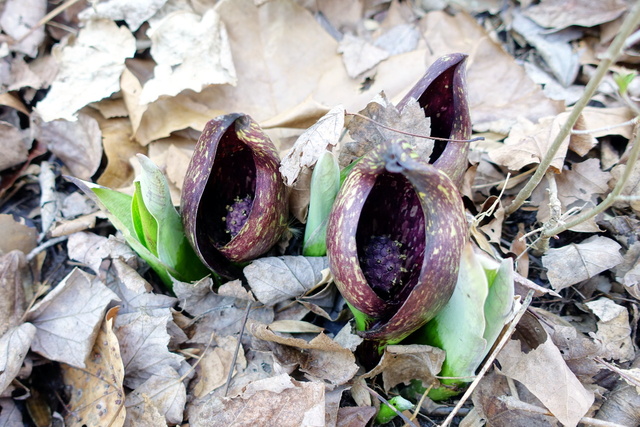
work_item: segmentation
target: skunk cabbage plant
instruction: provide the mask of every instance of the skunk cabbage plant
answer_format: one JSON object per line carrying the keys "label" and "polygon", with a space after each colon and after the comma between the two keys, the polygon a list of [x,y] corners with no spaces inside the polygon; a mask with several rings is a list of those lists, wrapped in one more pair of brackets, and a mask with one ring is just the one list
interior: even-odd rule
{"label": "skunk cabbage plant", "polygon": [[215,118],[207,123],[199,139],[185,177],[181,201],[182,216],[186,234],[197,255],[210,269],[227,278],[234,278],[240,275],[239,263],[251,260],[265,253],[279,240],[287,225],[287,211],[285,187],[279,171],[279,160],[275,146],[252,118],[242,114],[230,114]]}
{"label": "skunk cabbage plant", "polygon": [[466,224],[462,202],[456,186],[446,174],[428,163],[418,160],[407,144],[399,140],[389,142],[373,149],[358,162],[346,179],[336,199],[330,215],[327,231],[327,252],[330,268],[337,286],[356,316],[357,329],[362,337],[385,344],[397,343],[434,317],[451,297],[457,278],[461,252],[466,239]]}
{"label": "skunk cabbage plant", "polygon": [[[465,64],[467,55],[456,53],[440,57],[429,68],[425,74],[396,106],[401,112],[411,99],[416,99],[425,112],[425,116],[431,119],[431,136],[461,141],[468,140],[471,135],[471,121],[467,97]],[[437,141],[431,156],[434,166],[445,172],[459,188],[466,170],[469,147],[468,142]]]}

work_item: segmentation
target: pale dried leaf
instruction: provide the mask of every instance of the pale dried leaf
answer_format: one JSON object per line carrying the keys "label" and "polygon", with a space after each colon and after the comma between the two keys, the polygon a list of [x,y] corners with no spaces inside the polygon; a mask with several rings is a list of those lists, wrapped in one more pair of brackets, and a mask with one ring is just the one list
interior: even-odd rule
{"label": "pale dried leaf", "polygon": [[37,244],[37,230],[22,223],[15,220],[12,215],[0,214],[0,254],[6,254],[14,250],[18,250],[27,255]]}
{"label": "pale dried leaf", "polygon": [[616,280],[623,284],[629,293],[637,299],[640,299],[640,289],[638,285],[640,282],[640,242],[636,241],[628,249],[623,258],[623,262],[617,266],[615,270],[616,274]]}
{"label": "pale dried leaf", "polygon": [[135,389],[158,375],[163,375],[169,369],[174,371],[178,370],[183,360],[182,356],[169,351],[168,346],[171,337],[167,331],[168,324],[172,319],[171,313],[167,310],[155,310],[152,315],[142,311],[125,314],[117,317],[114,331],[120,343],[121,356],[125,369],[125,378],[124,383],[127,387]]}
{"label": "pale dried leaf", "polygon": [[279,376],[258,381],[252,383],[242,395],[232,398],[213,398],[202,408],[195,419],[190,419],[194,425],[268,425],[283,427],[296,427],[301,426],[320,427],[325,425],[325,415],[324,411],[325,387],[321,382],[298,382],[290,379],[288,375],[284,374]]}
{"label": "pale dried leaf", "polygon": [[69,38],[66,45],[57,45],[53,50],[60,67],[58,74],[45,98],[37,104],[36,110],[45,121],[59,119],[74,120],[74,114],[81,108],[90,103],[104,98],[119,90],[119,84],[120,76],[125,67],[124,63],[125,59],[133,56],[135,52],[135,40],[129,29],[123,26],[118,27],[116,23],[110,20],[91,20],[79,33],[77,38]]}
{"label": "pale dried leaf", "polygon": [[[44,17],[47,11],[47,2],[43,0],[7,0],[3,6],[2,16],[0,18],[0,26],[3,32],[9,36],[14,40],[20,40],[23,36],[28,36],[19,43],[10,43],[10,49],[15,52],[21,52],[31,57],[36,57],[39,45],[44,41],[45,34],[45,30],[44,26],[37,26],[38,22]],[[27,35],[31,31],[31,35]]]}
{"label": "pale dried leaf", "polygon": [[141,25],[155,14],[168,0],[139,0],[135,1],[123,0],[107,0],[93,4],[79,14],[79,18],[83,20],[87,20],[99,18],[107,18],[116,21],[124,20],[132,31],[136,31]]}
{"label": "pale dried leaf", "polygon": [[0,171],[10,168],[26,161],[28,157],[28,152],[29,146],[28,135],[12,124],[0,120],[0,149],[4,155],[0,159]]}
{"label": "pale dried leaf", "polygon": [[389,52],[373,45],[362,38],[346,33],[338,46],[338,52],[342,54],[344,65],[349,76],[355,79],[361,74],[371,69],[381,62],[389,57]]}
{"label": "pale dried leaf", "polygon": [[[164,95],[174,96],[186,89],[198,92],[208,85],[217,84],[236,84],[237,78],[231,54],[227,32],[216,10],[210,9],[201,16],[187,11],[176,11],[167,15],[157,22],[153,20],[147,33],[151,40],[151,54],[156,62],[153,78],[146,82],[141,92],[141,102],[145,104],[152,102]],[[193,40],[199,40],[194,45]]]}
{"label": "pale dried leaf", "polygon": [[381,373],[382,375],[385,391],[401,383],[408,385],[412,379],[421,380],[424,387],[432,385],[436,386],[438,383],[436,376],[440,371],[445,358],[445,351],[431,346],[413,344],[415,345],[393,345],[387,346],[378,365],[372,370],[363,376],[365,378],[372,378]]}
{"label": "pale dried leaf", "polygon": [[[434,141],[430,139],[399,133],[396,130],[426,137],[430,135],[430,118],[425,118],[424,111],[415,100],[409,101],[401,112],[389,101],[384,92],[374,98],[359,114],[366,116],[391,129],[386,129],[370,121],[357,116],[353,117],[347,126],[351,137],[356,141],[345,146],[346,152],[354,157],[360,157],[373,148],[388,141],[395,140],[401,140],[409,144],[416,153],[418,158],[428,159],[434,147]],[[345,164],[353,160],[340,158],[341,163]]]}
{"label": "pale dried leaf", "polygon": [[286,185],[291,186],[297,181],[299,175],[303,169],[312,168],[315,164],[320,156],[326,151],[331,151],[338,142],[344,126],[345,109],[341,104],[334,107],[313,125],[303,132],[293,146],[282,160],[280,170]]}
{"label": "pale dried leaf", "polygon": [[593,236],[578,244],[570,244],[561,248],[551,249],[542,257],[543,266],[547,269],[547,276],[552,286],[556,291],[590,278],[621,263],[623,259],[619,251],[620,245],[613,240],[602,236]]}
{"label": "pale dried leaf", "polygon": [[324,328],[305,321],[299,320],[295,320],[288,319],[284,320],[277,320],[268,325],[269,329],[275,332],[282,333],[319,333],[324,331]]}
{"label": "pale dried leaf", "polygon": [[[489,152],[489,157],[496,163],[507,167],[511,170],[519,170],[530,164],[539,163],[546,154],[563,124],[566,120],[566,113],[553,117],[545,117],[537,123],[533,123],[522,117],[513,128],[504,142],[504,146]],[[550,169],[558,173],[562,170],[570,140],[568,136],[561,145],[550,164]]]}
{"label": "pale dried leaf", "polygon": [[[640,213],[640,162],[636,162],[627,181],[624,185],[620,195],[631,198],[627,201],[616,201],[615,206],[623,208],[629,206],[637,213]],[[614,179],[609,185],[616,185],[621,178],[627,166],[628,165],[618,165],[613,168],[611,172]]]}
{"label": "pale dried leaf", "polygon": [[391,55],[395,55],[411,51],[417,48],[420,37],[420,33],[417,27],[413,24],[401,23],[390,28],[375,40],[374,45],[386,51]]}
{"label": "pale dried leaf", "polygon": [[[231,336],[224,337],[216,337],[210,347],[206,348],[196,368],[197,377],[194,381],[193,393],[196,398],[200,398],[204,397],[222,385],[226,384],[229,372],[232,367],[233,356],[236,350],[238,343],[238,338]],[[233,367],[234,375],[238,372],[243,371],[247,366],[247,361],[241,346],[237,358]]]}
{"label": "pale dried leaf", "polygon": [[628,6],[624,0],[575,0],[569,3],[563,0],[544,0],[537,4],[526,9],[524,13],[543,27],[552,28],[557,30],[571,26],[591,27],[614,20],[627,10]]}
{"label": "pale dried leaf", "polygon": [[167,422],[165,417],[158,409],[146,394],[141,395],[142,402],[133,407],[129,407],[126,413],[126,418],[125,423],[132,427],[153,427],[166,426]]}
{"label": "pale dried leaf", "polygon": [[102,142],[107,161],[106,167],[96,182],[97,184],[111,188],[120,188],[131,184],[133,177],[133,168],[129,160],[138,153],[144,153],[143,149],[137,141],[131,139],[132,130],[131,125],[130,118],[118,118],[109,119],[98,119],[99,124],[102,135]]}
{"label": "pale dried leaf", "polygon": [[[590,133],[592,136],[597,138],[609,135],[620,135],[627,139],[631,139],[634,124],[630,123],[624,126],[617,126],[621,124],[629,121],[635,117],[633,112],[629,107],[606,108],[586,107],[581,114],[584,117],[585,129],[598,131]],[[583,155],[587,153],[581,154],[580,152],[577,153]]]}
{"label": "pale dried leaf", "polygon": [[568,207],[574,202],[579,201],[586,202],[591,201],[605,194],[608,190],[608,182],[611,178],[611,174],[602,170],[598,159],[592,158],[580,163],[574,163],[571,170],[565,171],[556,177],[556,181],[558,189],[558,197],[564,206]]}
{"label": "pale dried leaf", "polygon": [[15,403],[15,401],[11,398],[0,398],[0,426],[23,426],[24,424],[22,416],[22,413]]}
{"label": "pale dried leaf", "polygon": [[295,352],[289,352],[284,347],[282,354],[278,355],[283,364],[299,364],[301,370],[313,378],[323,379],[335,384],[343,384],[354,376],[358,368],[355,362],[355,357],[351,351],[343,347],[324,334],[320,334],[308,342],[303,339],[295,338],[279,335],[270,330],[268,326],[251,321],[247,325],[247,329],[257,338],[297,349]]}
{"label": "pale dried leaf", "polygon": [[86,360],[90,353],[101,324],[107,305],[112,301],[117,301],[117,296],[110,290],[94,277],[76,268],[40,301],[29,310],[26,319],[35,325],[37,330],[32,346],[32,350],[51,360],[62,362],[78,368],[84,368]]}
{"label": "pale dried leaf", "polygon": [[63,380],[70,398],[67,404],[69,409],[65,421],[67,426],[104,425],[119,427],[124,424],[125,416],[124,402],[125,396],[123,386],[124,369],[120,355],[118,341],[113,332],[113,319],[117,312],[117,307],[108,312],[96,339],[91,355],[87,360],[87,365],[85,369],[79,369],[63,364],[62,369]]}
{"label": "pale dried leaf", "polygon": [[130,266],[121,259],[116,257],[112,262],[112,268],[109,268],[106,273],[106,282],[108,287],[119,297],[121,302],[120,309],[120,315],[142,311],[148,314],[155,313],[162,315],[169,313],[169,309],[173,307],[177,301],[176,298],[165,295],[153,293],[151,285],[145,280]]}
{"label": "pale dried leaf", "polygon": [[353,352],[354,352],[359,345],[363,342],[363,338],[358,335],[353,333],[353,325],[349,322],[339,331],[334,338],[334,341],[343,347],[348,349]]}
{"label": "pale dried leaf", "polygon": [[28,352],[36,333],[36,328],[31,323],[24,323],[5,332],[0,338],[0,393],[3,393],[15,378],[20,370],[24,359]]}
{"label": "pale dried leaf", "polygon": [[89,115],[79,112],[75,121],[59,120],[41,123],[37,128],[38,137],[42,142],[46,142],[49,150],[60,158],[70,170],[72,175],[84,180],[90,180],[100,165],[102,158],[102,135],[97,121]]}
{"label": "pale dried leaf", "polygon": [[376,408],[372,406],[360,406],[356,407],[341,407],[338,411],[338,416],[336,424],[336,427],[365,427],[377,412]]}
{"label": "pale dried leaf", "polygon": [[246,300],[254,302],[256,301],[251,292],[245,289],[242,285],[242,281],[238,279],[226,283],[220,286],[217,291],[218,295],[224,297],[232,297],[238,299]]}
{"label": "pale dried leaf", "polygon": [[586,414],[594,400],[594,394],[583,386],[565,363],[560,352],[550,339],[546,341],[527,353],[523,353],[519,341],[511,339],[498,355],[502,373],[520,382],[543,403],[560,422],[567,426],[577,426],[581,418]]}
{"label": "pale dried leaf", "polygon": [[101,267],[103,260],[111,258],[119,258],[132,265],[137,264],[137,255],[124,241],[114,236],[104,237],[88,232],[79,232],[70,235],[67,241],[67,249],[69,258],[77,261],[87,266],[97,274],[101,274]]}
{"label": "pale dried leaf", "polygon": [[634,359],[635,352],[631,336],[631,328],[629,322],[629,313],[625,307],[614,303],[612,300],[604,297],[594,301],[586,302],[585,305],[600,319],[597,324],[598,329],[596,333],[589,333],[597,342],[602,343],[603,349],[601,355],[605,358],[624,362]]}
{"label": "pale dried leaf", "polygon": [[186,402],[186,388],[179,373],[170,366],[164,364],[159,366],[157,372],[138,387],[126,397],[125,406],[128,413],[131,411],[131,416],[140,416],[145,412],[154,409],[146,407],[151,404],[160,414],[164,415],[167,423],[172,424],[177,424],[183,422],[183,413]]}
{"label": "pale dried leaf", "polygon": [[269,306],[304,294],[318,284],[323,279],[322,270],[328,267],[326,257],[281,256],[257,259],[244,269],[244,274],[249,285],[258,300],[264,304]]}
{"label": "pale dried leaf", "polygon": [[22,317],[26,308],[24,285],[28,283],[27,278],[27,264],[24,255],[19,251],[12,251],[0,257],[0,337],[11,328],[19,326],[22,322]]}

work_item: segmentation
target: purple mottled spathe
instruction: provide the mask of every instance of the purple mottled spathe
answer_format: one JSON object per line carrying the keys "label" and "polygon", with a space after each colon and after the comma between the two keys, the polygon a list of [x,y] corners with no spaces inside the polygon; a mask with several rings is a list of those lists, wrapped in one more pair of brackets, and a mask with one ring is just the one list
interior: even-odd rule
{"label": "purple mottled spathe", "polygon": [[[439,58],[431,65],[424,75],[396,106],[401,112],[411,99],[417,100],[431,122],[431,136],[460,140],[468,140],[471,136],[471,120],[467,97],[466,76],[465,68],[467,55],[459,53],[453,53]],[[469,143],[459,142],[436,141],[431,159],[436,167],[446,173],[459,189],[461,185],[463,177],[468,165]]]}
{"label": "purple mottled spathe", "polygon": [[[392,141],[371,151],[358,162],[345,181],[337,197],[330,215],[327,231],[327,252],[331,271],[335,282],[344,298],[354,307],[373,319],[368,329],[359,333],[363,338],[397,343],[434,317],[450,298],[456,283],[461,253],[467,234],[467,227],[460,195],[455,185],[447,175],[434,166],[419,160],[403,141]],[[402,248],[402,264],[407,267],[399,273],[399,285],[387,294],[370,283],[365,272],[370,267],[359,260],[367,259],[367,246],[372,236],[385,236]]]}
{"label": "purple mottled spathe", "polygon": [[251,117],[243,114],[230,114],[215,118],[207,123],[197,144],[185,177],[181,201],[181,212],[186,234],[197,255],[210,269],[227,278],[238,278],[241,271],[233,264],[254,259],[269,250],[279,239],[287,226],[287,210],[285,188],[279,169],[279,159],[274,145]]}

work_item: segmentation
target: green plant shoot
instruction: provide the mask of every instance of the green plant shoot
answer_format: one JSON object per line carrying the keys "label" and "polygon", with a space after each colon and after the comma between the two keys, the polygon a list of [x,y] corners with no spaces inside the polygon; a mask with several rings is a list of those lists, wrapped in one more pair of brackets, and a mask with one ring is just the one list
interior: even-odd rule
{"label": "green plant shoot", "polygon": [[159,276],[164,284],[171,290],[173,279],[188,282],[198,280],[211,273],[199,260],[188,242],[184,233],[180,217],[171,201],[168,184],[165,177],[156,165],[143,155],[138,155],[142,168],[142,173],[135,185],[134,195],[132,196],[92,183],[70,177],[69,179],[94,200],[99,207],[106,212],[109,220],[122,234],[127,242],[150,266]]}
{"label": "green plant shoot", "polygon": [[333,153],[326,151],[318,160],[312,174],[310,189],[310,202],[304,238],[303,255],[308,256],[322,256],[326,255],[326,232],[329,215],[341,183],[339,166]]}
{"label": "green plant shoot", "polygon": [[[375,419],[375,423],[380,424],[385,424],[389,422],[395,418],[398,414],[388,405],[382,404],[378,413]],[[409,401],[401,396],[395,396],[388,401],[396,410],[400,412],[413,409],[414,405]]]}

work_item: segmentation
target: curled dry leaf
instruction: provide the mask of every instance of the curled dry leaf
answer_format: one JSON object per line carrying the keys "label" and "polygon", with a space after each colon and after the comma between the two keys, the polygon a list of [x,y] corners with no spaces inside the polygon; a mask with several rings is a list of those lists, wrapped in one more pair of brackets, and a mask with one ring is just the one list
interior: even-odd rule
{"label": "curled dry leaf", "polygon": [[26,161],[28,157],[29,145],[25,133],[12,124],[2,121],[0,124],[0,148],[4,154],[0,160],[0,171],[10,168]]}
{"label": "curled dry leaf", "polygon": [[592,277],[621,263],[623,259],[619,252],[621,246],[613,240],[602,236],[593,236],[578,244],[572,244],[559,248],[550,250],[542,258],[543,265],[547,270],[547,276],[553,288],[557,291]]}
{"label": "curled dry leaf", "polygon": [[58,119],[74,120],[74,114],[89,103],[100,100],[119,90],[119,79],[125,67],[125,59],[133,56],[135,52],[135,39],[126,26],[119,26],[111,20],[90,20],[75,38],[66,39],[67,43],[54,47],[54,54],[60,66],[58,74],[45,98],[37,104],[36,109],[45,122]]}
{"label": "curled dry leaf", "polygon": [[118,312],[118,308],[112,308],[106,315],[99,332],[85,369],[79,369],[63,364],[62,368],[63,380],[69,394],[68,410],[65,422],[70,426],[95,425],[107,425],[115,427],[119,427],[124,424],[125,416],[124,404],[125,398],[123,386],[124,371],[117,338],[113,332],[113,321]]}
{"label": "curled dry leaf", "polygon": [[155,14],[168,0],[140,0],[133,2],[126,0],[107,0],[92,5],[79,14],[79,18],[83,20],[87,20],[99,18],[108,18],[114,21],[119,21],[124,20],[132,31],[136,31],[141,25]]}
{"label": "curled dry leaf", "polygon": [[241,346],[234,367],[231,366],[236,348],[238,344],[237,338],[232,336],[225,337],[215,337],[211,346],[205,349],[196,368],[197,377],[196,377],[193,391],[195,398],[203,398],[214,390],[226,383],[229,372],[233,367],[233,375],[247,367],[247,359]]}
{"label": "curled dry leaf", "polygon": [[544,342],[526,353],[521,350],[521,343],[517,340],[510,340],[497,356],[503,374],[520,382],[544,404],[549,410],[563,425],[575,427],[590,408],[594,400],[593,392],[585,388],[567,366],[560,352],[548,337]]}
{"label": "curled dry leaf", "polygon": [[36,327],[29,323],[25,323],[8,330],[0,338],[0,393],[4,393],[5,389],[8,387],[18,374],[24,359],[28,352],[36,332]]}
{"label": "curled dry leaf", "polygon": [[36,326],[37,330],[32,345],[32,350],[51,360],[59,361],[78,368],[85,368],[85,362],[93,347],[95,338],[99,330],[107,305],[118,298],[115,294],[94,277],[76,268],[40,301],[33,306],[27,314],[27,320]]}
{"label": "curled dry leaf", "polygon": [[0,298],[0,337],[9,329],[20,325],[26,306],[24,291],[24,284],[29,283],[26,280],[26,260],[21,252],[16,250],[8,253],[0,257],[0,294],[3,298]]}
{"label": "curled dry leaf", "polygon": [[638,286],[640,282],[640,242],[635,241],[628,249],[623,258],[623,262],[617,266],[615,270],[616,274],[616,279],[625,286],[626,290],[635,298],[640,300],[640,287]]}
{"label": "curled dry leaf", "polygon": [[354,376],[359,367],[355,363],[355,357],[351,351],[343,347],[324,334],[320,334],[308,342],[303,339],[289,337],[278,335],[272,331],[265,325],[250,321],[247,325],[248,330],[257,338],[289,347],[296,348],[296,352],[287,352],[285,348],[280,354],[283,364],[298,364],[301,371],[306,372],[311,377],[326,380],[334,384],[344,384]]}
{"label": "curled dry leaf", "polygon": [[425,345],[419,345],[391,345],[386,347],[379,363],[374,369],[364,375],[363,378],[372,378],[381,373],[386,393],[397,384],[404,383],[408,385],[411,380],[422,380],[423,387],[436,386],[438,383],[436,376],[440,371],[445,358],[445,352],[437,348]]}
{"label": "curled dry leaf", "polygon": [[183,414],[186,401],[186,388],[179,373],[174,369],[167,365],[162,365],[155,374],[144,382],[126,397],[125,405],[127,410],[127,418],[128,424],[134,423],[136,419],[140,419],[145,412],[157,410],[165,419],[168,424],[177,424],[183,422]]}
{"label": "curled dry leaf", "polygon": [[283,301],[301,296],[321,282],[323,275],[322,271],[328,267],[328,262],[326,257],[283,256],[262,258],[254,261],[244,269],[244,274],[249,285],[258,300],[266,305],[272,305]]}
{"label": "curled dry leaf", "polygon": [[232,398],[221,398],[215,397],[207,402],[195,417],[189,419],[195,425],[270,425],[284,427],[295,427],[299,426],[320,427],[325,425],[325,385],[320,382],[298,382],[291,379],[286,373],[278,376],[256,381],[247,386],[242,395]]}
{"label": "curled dry leaf", "polygon": [[629,322],[629,314],[626,308],[613,302],[612,300],[604,297],[594,301],[586,302],[585,305],[600,319],[597,324],[598,329],[596,333],[589,334],[597,341],[601,343],[603,347],[601,355],[603,358],[616,360],[620,362],[625,362],[633,359],[635,354],[631,336],[631,328]]}

